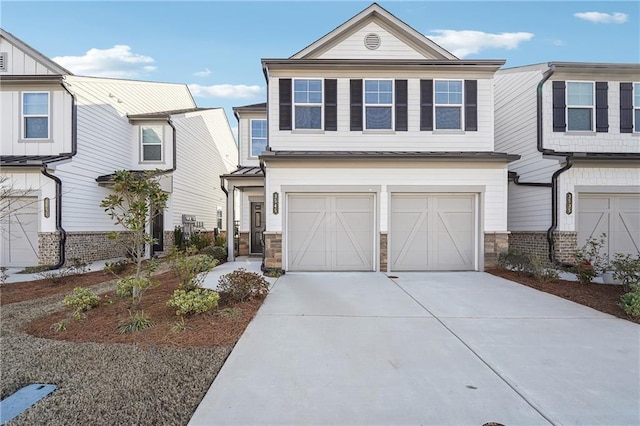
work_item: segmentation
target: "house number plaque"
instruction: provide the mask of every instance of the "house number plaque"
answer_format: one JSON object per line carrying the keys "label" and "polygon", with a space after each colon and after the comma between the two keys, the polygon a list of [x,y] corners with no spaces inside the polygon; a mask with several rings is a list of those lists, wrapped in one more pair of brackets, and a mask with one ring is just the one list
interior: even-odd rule
{"label": "house number plaque", "polygon": [[273,193],[273,198],[272,202],[273,206],[273,214],[276,215],[279,213],[279,194],[276,192]]}
{"label": "house number plaque", "polygon": [[571,215],[573,210],[573,197],[571,192],[567,192],[566,195],[566,213],[567,215]]}

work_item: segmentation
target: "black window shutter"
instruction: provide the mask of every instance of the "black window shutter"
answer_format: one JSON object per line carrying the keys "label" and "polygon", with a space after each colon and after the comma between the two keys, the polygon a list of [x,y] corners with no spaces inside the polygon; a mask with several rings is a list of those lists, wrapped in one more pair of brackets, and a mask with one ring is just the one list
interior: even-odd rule
{"label": "black window shutter", "polygon": [[433,130],[433,80],[420,80],[420,131],[426,131]]}
{"label": "black window shutter", "polygon": [[325,93],[324,100],[325,104],[324,107],[324,121],[325,119],[324,129],[327,131],[337,131],[337,79],[326,79],[324,82]]}
{"label": "black window shutter", "polygon": [[464,85],[465,113],[465,131],[477,131],[477,80],[465,80]]}
{"label": "black window shutter", "polygon": [[620,133],[633,133],[633,84],[631,83],[625,82],[620,84]]}
{"label": "black window shutter", "polygon": [[279,130],[292,130],[292,79],[279,79]]}
{"label": "black window shutter", "polygon": [[407,103],[408,95],[407,84],[407,80],[395,80],[395,131],[408,131],[408,110]]}
{"label": "black window shutter", "polygon": [[596,96],[595,103],[596,109],[596,132],[608,132],[608,83],[606,82],[595,82]]}
{"label": "black window shutter", "polygon": [[351,131],[363,130],[363,113],[362,108],[363,96],[362,79],[352,79],[350,82],[350,127]]}
{"label": "black window shutter", "polygon": [[565,107],[566,107],[565,96],[565,81],[553,81],[553,97],[552,95],[553,103],[553,132],[563,132],[566,130]]}

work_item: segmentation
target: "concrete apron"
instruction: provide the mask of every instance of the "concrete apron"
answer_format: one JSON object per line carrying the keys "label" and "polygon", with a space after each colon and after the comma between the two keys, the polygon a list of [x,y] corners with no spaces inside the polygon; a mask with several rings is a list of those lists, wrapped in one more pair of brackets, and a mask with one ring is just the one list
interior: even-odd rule
{"label": "concrete apron", "polygon": [[277,280],[270,295],[239,341],[190,421],[192,425],[225,424],[389,424],[481,425],[490,421],[507,425],[528,424],[639,424],[640,326],[488,274],[480,273],[399,273],[394,281],[379,273],[289,273]]}

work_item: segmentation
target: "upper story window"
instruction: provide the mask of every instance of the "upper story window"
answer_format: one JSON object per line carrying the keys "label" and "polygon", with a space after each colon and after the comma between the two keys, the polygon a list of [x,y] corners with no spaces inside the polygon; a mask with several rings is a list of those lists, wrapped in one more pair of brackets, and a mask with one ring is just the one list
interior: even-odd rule
{"label": "upper story window", "polygon": [[436,80],[434,85],[435,121],[435,129],[458,130],[462,129],[463,84],[462,80]]}
{"label": "upper story window", "polygon": [[157,162],[162,161],[163,143],[163,126],[141,126],[141,156],[143,162]]}
{"label": "upper story window", "polygon": [[594,115],[594,82],[567,82],[567,131],[593,131]]}
{"label": "upper story window", "polygon": [[372,130],[389,129],[393,128],[393,80],[365,80],[364,87],[365,129]]}
{"label": "upper story window", "polygon": [[640,83],[634,83],[633,89],[634,97],[634,132],[640,132]]}
{"label": "upper story window", "polygon": [[50,111],[49,102],[49,92],[24,92],[22,98],[23,134],[23,139],[49,139],[49,134]]}
{"label": "upper story window", "polygon": [[322,129],[322,104],[323,100],[322,85],[322,80],[318,79],[296,79],[294,82],[294,103],[295,129]]}
{"label": "upper story window", "polygon": [[260,119],[251,120],[251,133],[250,137],[251,143],[251,157],[257,157],[266,149],[267,141],[267,120]]}

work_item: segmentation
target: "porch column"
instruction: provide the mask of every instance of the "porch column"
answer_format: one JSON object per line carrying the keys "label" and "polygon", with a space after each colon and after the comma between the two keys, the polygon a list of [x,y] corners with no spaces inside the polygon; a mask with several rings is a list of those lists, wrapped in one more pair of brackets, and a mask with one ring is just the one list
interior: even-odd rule
{"label": "porch column", "polygon": [[234,214],[234,200],[235,188],[234,184],[229,182],[227,190],[228,191],[227,196],[226,205],[227,203],[227,223],[226,227],[227,231],[227,246],[228,252],[227,261],[234,261],[235,257],[234,256]]}

